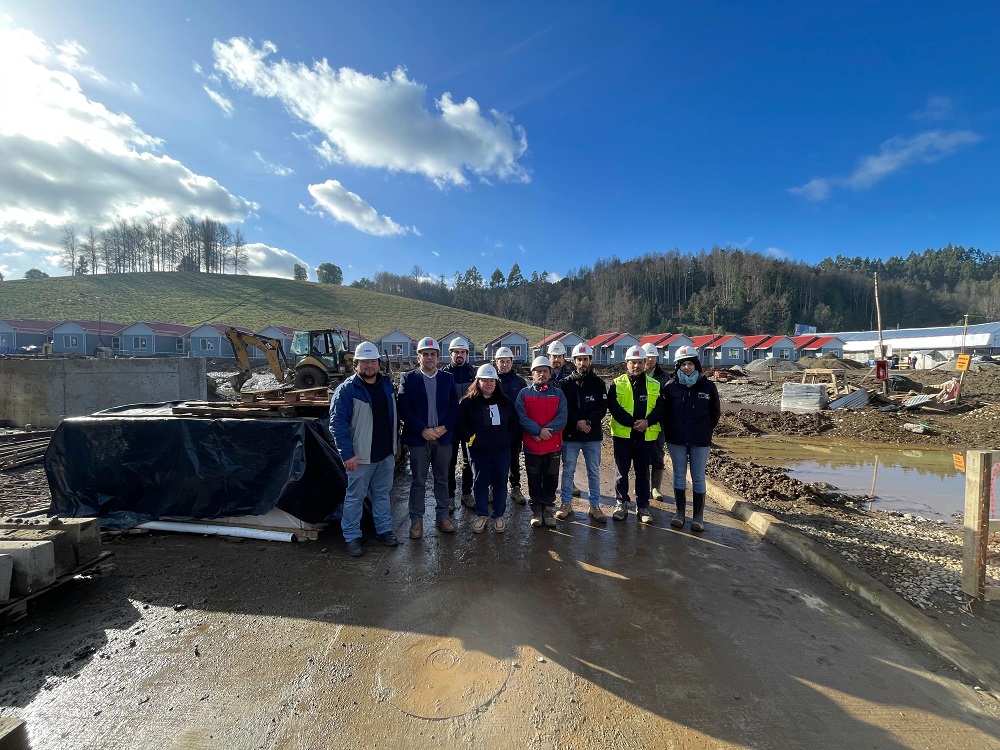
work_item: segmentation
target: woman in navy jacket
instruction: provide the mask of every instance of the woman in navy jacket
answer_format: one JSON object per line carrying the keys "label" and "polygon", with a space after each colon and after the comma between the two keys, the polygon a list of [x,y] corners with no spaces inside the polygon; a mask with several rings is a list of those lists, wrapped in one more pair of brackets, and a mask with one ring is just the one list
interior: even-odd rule
{"label": "woman in navy jacket", "polygon": [[673,469],[673,480],[676,514],[671,523],[672,528],[684,528],[686,508],[686,476],[690,465],[693,494],[693,516],[690,530],[698,532],[705,530],[703,517],[706,488],[705,474],[713,432],[721,416],[721,401],[716,386],[704,376],[696,347],[682,346],[675,352],[674,359],[676,369],[674,378],[667,383],[662,397],[666,400],[665,438]]}
{"label": "woman in navy jacket", "polygon": [[468,443],[473,473],[473,488],[477,515],[472,525],[473,532],[478,534],[485,530],[489,513],[489,493],[492,488],[492,516],[495,533],[503,533],[506,529],[505,514],[507,501],[507,474],[509,470],[511,447],[520,430],[519,420],[513,404],[498,385],[498,375],[493,365],[485,364],[479,367],[475,379],[459,404],[458,437]]}

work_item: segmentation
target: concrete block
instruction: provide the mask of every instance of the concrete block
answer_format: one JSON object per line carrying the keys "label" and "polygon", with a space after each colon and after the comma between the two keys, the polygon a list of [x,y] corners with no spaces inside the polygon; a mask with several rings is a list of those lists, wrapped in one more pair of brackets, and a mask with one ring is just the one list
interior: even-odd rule
{"label": "concrete block", "polygon": [[0,717],[0,750],[30,750],[30,745],[24,721],[15,717]]}
{"label": "concrete block", "polygon": [[13,568],[13,558],[9,555],[0,554],[0,604],[7,602],[10,598],[10,593]]}
{"label": "concrete block", "polygon": [[71,574],[77,566],[77,558],[69,535],[65,531],[43,528],[30,527],[19,529],[0,529],[0,542],[9,541],[46,541],[52,543],[54,555],[56,577]]}
{"label": "concrete block", "polygon": [[37,591],[54,582],[56,576],[54,544],[48,541],[8,541],[0,540],[0,554],[12,556],[13,562],[13,572],[11,584],[11,597],[23,596]]}
{"label": "concrete block", "polygon": [[27,518],[17,518],[11,517],[0,519],[0,529],[54,529],[66,532],[70,538],[76,557],[77,566],[97,557],[101,551],[101,539],[99,521],[95,518],[52,518],[39,516]]}

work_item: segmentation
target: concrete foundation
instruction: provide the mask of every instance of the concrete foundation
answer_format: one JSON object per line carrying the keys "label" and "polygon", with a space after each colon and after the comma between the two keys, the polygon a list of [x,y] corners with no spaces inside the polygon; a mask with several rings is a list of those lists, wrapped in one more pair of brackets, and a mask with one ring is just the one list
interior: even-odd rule
{"label": "concrete foundation", "polygon": [[120,405],[183,400],[205,400],[207,396],[205,360],[199,356],[186,358],[108,359],[47,359],[17,358],[0,360],[0,420],[6,420],[16,426],[56,427],[63,416],[85,416],[97,411]]}
{"label": "concrete foundation", "polygon": [[52,542],[53,550],[56,577],[71,574],[77,565],[76,556],[69,535],[62,531],[29,528],[25,529],[10,530],[0,529],[0,542],[14,542],[18,541],[29,542]]}
{"label": "concrete foundation", "polygon": [[56,577],[54,545],[47,541],[8,541],[0,540],[0,555],[8,555],[12,557],[13,571],[11,582],[11,596],[16,597],[33,593],[53,583]]}
{"label": "concrete foundation", "polygon": [[13,559],[10,555],[0,554],[0,604],[7,602],[10,598],[10,594],[13,566]]}

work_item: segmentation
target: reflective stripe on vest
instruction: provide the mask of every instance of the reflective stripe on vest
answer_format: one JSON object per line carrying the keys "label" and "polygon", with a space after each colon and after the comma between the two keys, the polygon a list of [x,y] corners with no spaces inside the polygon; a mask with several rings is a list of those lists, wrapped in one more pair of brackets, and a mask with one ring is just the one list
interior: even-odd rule
{"label": "reflective stripe on vest", "polygon": [[[634,414],[633,390],[627,374],[620,376],[613,381],[616,392],[617,402],[629,414]],[[646,380],[647,407],[646,412],[647,417],[652,411],[660,392],[660,384],[653,378],[647,375]],[[612,437],[631,438],[632,428],[620,424],[612,417],[610,423]],[[648,427],[644,434],[646,441],[655,441],[661,430],[659,423]]]}

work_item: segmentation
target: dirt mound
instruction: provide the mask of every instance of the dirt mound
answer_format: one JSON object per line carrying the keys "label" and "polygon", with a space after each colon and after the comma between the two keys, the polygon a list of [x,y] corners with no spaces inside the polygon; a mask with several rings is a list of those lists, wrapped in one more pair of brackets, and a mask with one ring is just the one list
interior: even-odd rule
{"label": "dirt mound", "polygon": [[861,369],[868,369],[867,364],[850,359],[843,359],[829,356],[814,358],[803,358],[799,360],[799,364],[807,368],[842,369],[854,370]]}

